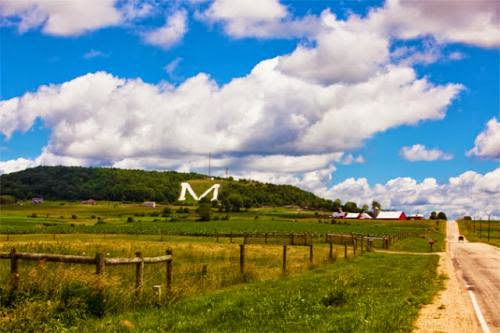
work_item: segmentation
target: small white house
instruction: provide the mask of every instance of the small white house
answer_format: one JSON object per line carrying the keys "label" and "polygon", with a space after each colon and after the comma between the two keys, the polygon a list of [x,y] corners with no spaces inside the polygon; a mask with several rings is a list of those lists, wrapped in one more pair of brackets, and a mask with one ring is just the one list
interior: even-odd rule
{"label": "small white house", "polygon": [[143,206],[153,208],[157,207],[156,206],[156,202],[152,201],[147,201],[143,203]]}

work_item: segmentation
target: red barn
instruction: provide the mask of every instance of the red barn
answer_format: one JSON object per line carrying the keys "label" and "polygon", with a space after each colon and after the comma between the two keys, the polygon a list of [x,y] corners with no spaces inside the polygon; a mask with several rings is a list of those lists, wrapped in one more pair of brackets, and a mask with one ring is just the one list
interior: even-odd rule
{"label": "red barn", "polygon": [[376,219],[389,220],[407,220],[407,218],[406,214],[402,211],[382,211],[377,215]]}

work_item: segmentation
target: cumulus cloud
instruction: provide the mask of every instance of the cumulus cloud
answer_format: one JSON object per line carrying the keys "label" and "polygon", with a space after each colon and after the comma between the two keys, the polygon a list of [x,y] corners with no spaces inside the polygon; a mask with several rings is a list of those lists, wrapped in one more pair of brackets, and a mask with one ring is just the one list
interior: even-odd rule
{"label": "cumulus cloud", "polygon": [[177,10],[167,18],[164,26],[150,31],[144,34],[144,39],[146,43],[162,47],[162,48],[167,49],[171,47],[180,42],[187,31],[187,12],[183,10]]}
{"label": "cumulus cloud", "polygon": [[399,154],[409,161],[427,161],[446,160],[450,160],[453,158],[453,154],[446,153],[438,149],[430,149],[421,144],[416,144],[410,147],[406,146],[402,147]]}
{"label": "cumulus cloud", "polygon": [[368,21],[377,31],[383,31],[396,37],[408,39],[431,35],[439,41],[444,43],[453,42],[463,43],[485,47],[495,47],[500,46],[500,6],[498,1],[485,0],[467,1],[439,1],[435,0],[425,1],[401,0],[387,0],[383,8],[372,10]]}
{"label": "cumulus cloud", "polygon": [[204,74],[199,74],[174,87],[165,84],[151,85],[136,79],[122,79],[103,72],[85,75],[60,85],[41,86],[37,92],[0,102],[1,132],[8,137],[16,130],[27,131],[38,116],[52,129],[49,150],[59,155],[110,160],[127,157],[144,157],[150,155],[223,153],[296,154],[311,154],[337,152],[358,147],[363,140],[380,131],[405,124],[414,124],[422,120],[443,118],[446,107],[461,89],[459,85],[436,86],[423,79],[416,79],[413,69],[392,67],[362,83],[347,86],[342,84],[325,86],[286,75],[276,69],[278,62],[276,58],[260,62],[247,77],[235,79],[221,87]]}
{"label": "cumulus cloud", "polygon": [[83,33],[105,27],[119,24],[122,20],[122,15],[119,10],[115,8],[115,0],[105,0],[95,1],[90,5],[86,0],[73,0],[69,2],[37,0],[5,0],[0,3],[0,16],[9,20],[11,24],[15,24],[21,33],[34,28],[41,26],[43,32],[50,35],[63,36],[70,36],[79,35]]}
{"label": "cumulus cloud", "polygon": [[500,200],[500,167],[490,172],[482,174],[472,171],[467,171],[455,177],[451,177],[447,183],[440,184],[433,178],[426,178],[420,183],[409,177],[392,179],[384,184],[378,184],[371,186],[366,178],[350,178],[330,188],[326,194],[330,199],[339,198],[344,201],[351,200],[360,203],[369,203],[373,200],[380,201],[385,209],[401,209],[412,214],[418,212],[428,214],[433,210],[444,211],[450,216],[455,217],[465,215],[484,216],[490,214],[496,218],[500,218],[500,208],[498,204]]}
{"label": "cumulus cloud", "polygon": [[307,15],[301,18],[294,18],[285,6],[281,4],[278,0],[257,0],[253,1],[243,0],[214,0],[211,4],[205,11],[197,13],[197,17],[203,21],[210,23],[221,23],[227,35],[237,38],[251,37],[264,38],[287,37],[298,37],[309,36],[315,33],[318,28],[317,21],[317,17],[312,15]]}
{"label": "cumulus cloud", "polygon": [[500,159],[500,124],[495,117],[490,120],[486,125],[486,129],[477,136],[475,140],[475,144],[473,148],[467,152],[467,156],[475,156],[483,158],[496,159]]}

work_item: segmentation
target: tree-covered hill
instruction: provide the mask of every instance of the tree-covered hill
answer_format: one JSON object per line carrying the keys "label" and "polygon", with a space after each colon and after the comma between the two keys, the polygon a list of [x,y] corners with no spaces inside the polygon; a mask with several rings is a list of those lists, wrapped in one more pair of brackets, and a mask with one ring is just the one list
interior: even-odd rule
{"label": "tree-covered hill", "polygon": [[1,195],[11,195],[18,199],[28,199],[39,196],[53,200],[83,200],[91,198],[98,200],[125,201],[141,202],[147,200],[173,203],[177,201],[180,191],[180,182],[189,181],[198,195],[215,183],[221,184],[219,199],[224,200],[229,200],[247,207],[267,205],[279,206],[294,205],[305,207],[330,209],[333,204],[331,200],[322,199],[311,193],[289,185],[266,184],[254,181],[225,179],[217,178],[213,181],[205,175],[190,173],[166,172],[104,168],[66,167],[62,166],[46,167],[33,168],[0,176]]}

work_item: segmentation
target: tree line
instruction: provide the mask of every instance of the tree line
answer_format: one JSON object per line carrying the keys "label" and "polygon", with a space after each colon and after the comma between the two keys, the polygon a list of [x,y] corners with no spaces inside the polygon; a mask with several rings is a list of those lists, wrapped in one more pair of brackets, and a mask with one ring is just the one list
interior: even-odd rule
{"label": "tree line", "polygon": [[[68,167],[60,166],[41,166],[0,176],[0,188],[2,197],[8,200],[28,200],[34,197],[42,197],[48,200],[67,200],[71,201],[88,199],[130,202],[154,201],[168,203],[176,203],[179,195],[181,182],[198,179],[209,179],[204,175],[193,173],[182,173],[171,171],[166,172],[107,168]],[[336,204],[331,200],[321,198],[311,193],[290,185],[280,185],[265,183],[242,179],[236,180],[216,178],[225,184],[220,188],[219,199],[219,205],[223,211],[238,211],[242,209],[258,206],[279,206],[294,205],[306,208],[332,210]]]}

